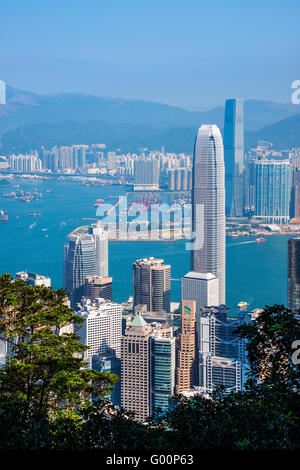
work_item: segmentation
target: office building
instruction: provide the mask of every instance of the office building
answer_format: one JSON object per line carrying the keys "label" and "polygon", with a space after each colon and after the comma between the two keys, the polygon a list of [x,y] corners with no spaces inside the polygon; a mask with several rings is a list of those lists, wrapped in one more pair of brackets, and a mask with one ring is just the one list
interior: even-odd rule
{"label": "office building", "polygon": [[157,312],[165,311],[166,312],[170,312],[170,300],[171,266],[163,264],[164,260],[152,258],[140,259],[133,263],[133,303],[134,307],[138,305],[146,305],[148,311]]}
{"label": "office building", "polygon": [[[108,347],[107,352],[100,354],[94,355],[91,359],[91,368],[100,372],[104,372],[114,374],[121,378],[121,358],[117,357],[114,350]],[[120,408],[121,404],[121,384],[120,380],[114,384],[113,390],[107,397],[111,402],[114,405]]]}
{"label": "office building", "polygon": [[200,310],[200,307],[211,306],[219,306],[219,282],[217,278],[211,273],[207,273],[189,272],[182,279],[182,291],[181,295],[182,299],[196,300],[196,310],[198,314]]}
{"label": "office building", "polygon": [[15,274],[15,280],[24,280],[28,286],[40,286],[42,285],[46,287],[51,287],[51,279],[52,278],[41,275],[25,271],[22,271]]}
{"label": "office building", "polygon": [[82,296],[81,302],[77,304],[75,313],[85,321],[79,327],[78,335],[80,336],[82,343],[90,347],[85,353],[85,358],[88,359],[100,354],[106,354],[109,350],[109,348],[114,350],[117,358],[121,356],[122,319],[122,314],[123,310],[121,305],[100,298],[93,301]]}
{"label": "office building", "polygon": [[108,242],[107,233],[102,230],[100,225],[94,224],[88,227],[80,227],[68,235],[69,243],[64,246],[63,255],[63,286],[70,294],[71,307],[74,307],[80,300],[82,296],[86,278],[93,276],[103,276],[107,277],[108,273]]}
{"label": "office building", "polygon": [[288,297],[288,308],[292,310],[292,311],[296,311],[300,309],[300,238],[293,238],[288,240]]}
{"label": "office building", "polygon": [[176,381],[176,393],[179,393],[185,390],[190,390],[195,381],[196,367],[196,344],[195,340],[196,306],[196,302],[193,300],[182,300],[181,329],[179,337],[179,342],[177,362]]}
{"label": "office building", "polygon": [[198,131],[195,143],[193,165],[192,204],[192,228],[195,238],[194,242],[195,246],[191,251],[191,271],[202,273],[211,273],[216,276],[219,282],[219,304],[225,304],[225,194],[224,161],[223,144],[221,134],[216,125],[202,125]]}
{"label": "office building", "polygon": [[[152,400],[152,405],[153,411],[159,407],[164,412],[168,410],[169,406],[169,399],[175,392],[175,374],[176,360],[175,339],[172,335],[172,329],[160,329],[155,331],[155,335],[151,339],[152,374],[152,389],[153,393]],[[169,335],[165,333],[168,331]]]}
{"label": "office building", "polygon": [[140,315],[135,315],[129,325],[128,325],[122,338],[121,375],[121,404],[124,409],[135,412],[135,416],[138,421],[143,422],[151,415],[152,409],[151,374],[151,353],[150,340],[153,334],[153,329],[151,325],[147,324]]}
{"label": "office building", "polygon": [[112,300],[112,277],[92,276],[88,276],[85,280],[83,291],[83,295],[89,299],[94,300],[97,298],[102,298],[106,300]]}
{"label": "office building", "polygon": [[207,393],[220,386],[224,386],[227,391],[237,391],[242,389],[246,380],[247,364],[245,340],[239,338],[236,334],[236,329],[243,323],[248,322],[252,319],[248,313],[241,314],[237,320],[233,321],[228,321],[227,316],[227,308],[222,306],[218,308],[202,308],[196,322],[198,365],[198,385],[203,392]]}
{"label": "office building", "polygon": [[203,393],[209,393],[221,386],[225,387],[226,393],[233,392],[237,392],[242,390],[245,380],[246,369],[244,365],[241,361],[223,357],[219,357],[208,354],[202,354],[201,361],[201,377],[200,381],[201,385],[198,389]]}
{"label": "office building", "polygon": [[70,295],[71,306],[74,307],[80,300],[83,295],[83,286],[87,277],[96,275],[96,264],[95,245],[93,236],[85,233],[77,234],[73,233],[68,236],[69,240],[69,244],[64,246],[63,257],[63,276],[64,280],[63,285]]}
{"label": "office building", "polygon": [[225,163],[226,213],[227,216],[235,217],[239,217],[243,216],[244,200],[244,186],[243,182],[244,176],[244,130],[243,107],[243,101],[239,99],[227,99],[225,105],[224,134],[224,159]]}
{"label": "office building", "polygon": [[276,223],[285,224],[289,222],[290,196],[290,163],[286,160],[256,160],[254,164],[255,180],[255,207],[254,218],[255,218],[267,223]]}
{"label": "office building", "polygon": [[93,236],[95,244],[96,256],[96,276],[103,276],[108,277],[108,234],[106,230],[105,232],[99,223],[94,223],[96,224],[91,224],[88,228],[87,232]]}

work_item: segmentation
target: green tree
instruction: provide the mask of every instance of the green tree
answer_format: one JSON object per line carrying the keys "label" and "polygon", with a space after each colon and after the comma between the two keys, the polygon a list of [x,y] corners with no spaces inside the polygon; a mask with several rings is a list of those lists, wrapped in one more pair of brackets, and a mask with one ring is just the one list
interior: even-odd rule
{"label": "green tree", "polygon": [[5,366],[0,369],[0,414],[1,422],[9,417],[4,418],[5,410],[12,409],[12,418],[17,409],[19,413],[17,423],[22,427],[35,420],[36,415],[49,429],[49,423],[65,412],[69,412],[68,419],[72,416],[77,423],[75,416],[79,407],[86,403],[90,403],[92,397],[101,401],[112,389],[114,384],[119,378],[115,375],[87,369],[82,357],[87,347],[80,342],[75,332],[82,321],[67,305],[67,296],[65,290],[56,290],[42,286],[30,287],[23,280],[13,281],[9,274],[0,276],[0,335],[2,342],[7,345],[8,357]]}
{"label": "green tree", "polygon": [[298,365],[293,363],[292,356],[292,345],[294,341],[300,339],[300,321],[290,310],[281,305],[275,305],[271,307],[266,306],[254,321],[242,325],[236,330],[240,337],[248,340],[246,345],[250,369],[250,377],[255,380],[259,380],[273,388],[280,385],[284,385],[290,389],[299,385],[300,375],[300,369]]}

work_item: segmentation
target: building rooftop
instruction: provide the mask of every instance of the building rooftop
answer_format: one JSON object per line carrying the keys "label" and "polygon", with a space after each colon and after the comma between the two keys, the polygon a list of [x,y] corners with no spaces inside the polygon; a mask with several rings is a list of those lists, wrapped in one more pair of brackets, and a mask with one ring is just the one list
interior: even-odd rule
{"label": "building rooftop", "polygon": [[209,280],[216,279],[215,275],[214,275],[211,273],[203,273],[191,271],[185,275],[184,278],[198,279],[203,280]]}

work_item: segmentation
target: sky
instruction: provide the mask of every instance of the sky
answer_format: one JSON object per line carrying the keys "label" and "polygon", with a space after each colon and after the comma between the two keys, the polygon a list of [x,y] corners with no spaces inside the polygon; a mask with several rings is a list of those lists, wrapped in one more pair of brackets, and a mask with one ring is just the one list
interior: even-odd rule
{"label": "sky", "polygon": [[44,94],[60,92],[79,92],[101,96],[151,100],[179,106],[191,110],[204,110],[217,105],[223,105],[225,99],[233,97],[263,99],[278,102],[291,102],[291,83],[300,78],[300,0],[106,0],[1,0],[0,20],[0,78],[13,87]]}

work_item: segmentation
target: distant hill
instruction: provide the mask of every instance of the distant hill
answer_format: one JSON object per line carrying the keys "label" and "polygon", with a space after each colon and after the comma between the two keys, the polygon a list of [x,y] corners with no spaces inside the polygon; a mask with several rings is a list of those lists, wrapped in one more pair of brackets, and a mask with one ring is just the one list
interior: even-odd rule
{"label": "distant hill", "polygon": [[245,135],[245,147],[250,148],[254,146],[258,140],[265,140],[273,142],[274,148],[279,150],[290,149],[294,147],[300,147],[300,108],[299,110],[299,114],[293,116],[286,119],[280,121],[272,125],[268,125],[258,131],[252,132],[247,132]]}
{"label": "distant hill", "polygon": [[[223,129],[224,115],[224,107],[219,106],[204,112],[192,112],[177,107],[155,102],[139,100],[130,100],[119,98],[106,98],[76,93],[61,93],[49,95],[41,95],[17,89],[7,86],[7,105],[0,105],[0,136],[7,130],[28,124],[57,123],[72,121],[84,122],[91,121],[100,121],[110,123],[119,123],[131,125],[150,125],[166,127],[199,127],[200,123],[214,123]],[[299,106],[292,104],[277,104],[269,101],[245,100],[245,129],[253,131],[299,113]]]}
{"label": "distant hill", "polygon": [[[108,149],[119,149],[123,151],[138,152],[141,148],[158,149],[164,146],[166,151],[192,153],[197,129],[203,122],[199,122],[197,126],[177,127],[169,127],[165,125],[139,125],[111,123],[93,120],[85,122],[71,121],[59,123],[28,124],[18,128],[9,130],[3,134],[1,140],[0,153],[5,154],[15,152],[24,152],[34,149],[38,149],[43,145],[47,148],[58,145],[105,143]],[[245,150],[255,146],[258,140],[265,140],[273,142],[276,149],[288,149],[294,147],[300,147],[300,114],[299,114],[265,127],[258,131],[245,131]]]}
{"label": "distant hill", "polygon": [[[168,151],[192,153],[195,135],[200,125],[206,123],[215,123],[223,130],[224,108],[220,106],[204,112],[192,112],[176,107],[154,102],[138,100],[127,100],[119,98],[105,98],[81,94],[65,93],[50,95],[41,95],[12,88],[7,86],[7,105],[0,105],[0,153],[23,152],[40,148],[41,144],[48,148],[57,145],[104,143],[110,148],[119,148],[123,151],[137,151],[141,148],[160,149],[163,144]],[[300,145],[299,132],[300,107],[292,104],[278,104],[268,101],[248,100],[244,102],[245,126],[245,149],[251,148],[260,139],[273,141],[276,148],[289,148]]]}

